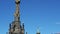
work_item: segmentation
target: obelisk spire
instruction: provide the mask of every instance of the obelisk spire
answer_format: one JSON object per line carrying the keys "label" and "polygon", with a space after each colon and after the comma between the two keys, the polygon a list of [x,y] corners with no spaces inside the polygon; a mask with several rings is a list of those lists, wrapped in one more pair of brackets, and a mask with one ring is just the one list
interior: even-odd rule
{"label": "obelisk spire", "polygon": [[19,9],[20,4],[20,0],[15,0],[16,6],[16,10],[14,15],[15,19],[14,17],[15,21],[20,21],[20,10],[19,12],[20,7]]}

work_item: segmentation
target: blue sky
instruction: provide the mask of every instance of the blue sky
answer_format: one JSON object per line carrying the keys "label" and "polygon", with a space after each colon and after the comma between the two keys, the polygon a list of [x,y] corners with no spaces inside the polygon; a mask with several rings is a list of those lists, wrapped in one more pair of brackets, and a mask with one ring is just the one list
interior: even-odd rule
{"label": "blue sky", "polygon": [[[60,32],[60,0],[21,0],[20,6],[21,20],[22,24],[24,21],[25,27],[25,32],[28,32],[28,34],[36,34],[37,28],[38,26],[40,29],[40,33],[43,34],[49,34],[53,33]],[[6,32],[8,32],[10,22],[11,24],[13,20],[14,22],[14,15],[13,15],[15,11],[15,0],[0,0],[0,34],[6,34]]]}

